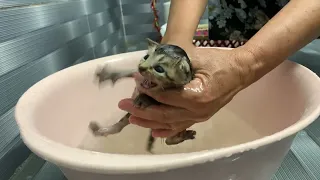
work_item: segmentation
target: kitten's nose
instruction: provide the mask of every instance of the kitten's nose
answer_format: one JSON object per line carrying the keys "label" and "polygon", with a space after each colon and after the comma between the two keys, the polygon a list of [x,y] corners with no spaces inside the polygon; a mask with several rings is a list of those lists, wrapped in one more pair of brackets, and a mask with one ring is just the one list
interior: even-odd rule
{"label": "kitten's nose", "polygon": [[148,69],[144,67],[143,67],[139,67],[138,69],[140,73],[144,72]]}

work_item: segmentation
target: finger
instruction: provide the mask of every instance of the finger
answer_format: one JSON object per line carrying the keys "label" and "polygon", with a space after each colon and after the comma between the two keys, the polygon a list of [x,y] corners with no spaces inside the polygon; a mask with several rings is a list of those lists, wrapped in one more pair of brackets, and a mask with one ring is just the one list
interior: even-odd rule
{"label": "finger", "polygon": [[186,125],[193,124],[189,122],[191,121],[185,121],[173,123],[169,124],[170,123],[162,123],[148,120],[140,118],[134,116],[130,116],[129,120],[131,124],[133,124],[146,128],[162,130],[178,130],[182,129],[186,127]]}
{"label": "finger", "polygon": [[203,85],[199,79],[194,79],[196,80],[193,80],[188,84],[181,88],[177,89],[170,89],[163,91],[150,91],[146,89],[141,86],[137,86],[138,90],[142,93],[144,93],[150,96],[159,102],[165,104],[177,107],[181,107],[186,108],[192,104],[189,102],[194,102],[199,99],[202,95],[203,89]]}
{"label": "finger", "polygon": [[176,134],[176,131],[167,129],[161,129],[163,130],[159,129],[160,130],[154,129],[156,130],[152,130],[152,136],[156,138],[164,138],[172,136]]}
{"label": "finger", "polygon": [[196,119],[196,113],[192,113],[191,111],[184,109],[166,105],[160,105],[154,106],[152,105],[146,108],[142,108],[134,107],[133,100],[131,99],[124,99],[119,102],[118,107],[123,110],[128,112],[132,115],[140,118],[165,123],[171,123],[181,121],[183,121],[187,119]]}
{"label": "finger", "polygon": [[152,132],[152,136],[155,137],[159,137],[164,138],[173,136],[184,130],[185,130],[193,125],[195,123],[192,121],[186,121],[182,124],[180,124],[180,127],[174,130],[166,129],[153,129]]}
{"label": "finger", "polygon": [[137,117],[131,115],[129,119],[129,121],[132,125],[133,124],[146,128],[155,129],[172,129],[172,128],[169,124],[165,123],[155,122],[157,121],[152,121],[144,119]]}

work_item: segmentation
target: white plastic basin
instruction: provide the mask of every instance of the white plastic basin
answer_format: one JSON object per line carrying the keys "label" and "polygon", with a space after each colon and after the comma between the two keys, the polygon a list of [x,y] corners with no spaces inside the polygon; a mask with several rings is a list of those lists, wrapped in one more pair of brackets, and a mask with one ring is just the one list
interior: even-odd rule
{"label": "white plastic basin", "polygon": [[126,179],[147,180],[168,180],[179,179],[190,180],[201,179],[224,180],[269,180],[279,167],[291,144],[296,134],[315,120],[320,115],[320,82],[318,77],[312,72],[306,68],[290,61],[286,61],[264,77],[241,92],[226,106],[207,122],[197,124],[193,127],[197,132],[196,140],[187,141],[177,146],[167,146],[158,139],[155,147],[156,155],[150,155],[144,151],[149,130],[132,125],[128,126],[119,134],[105,138],[94,138],[88,129],[89,122],[93,120],[98,121],[104,125],[112,124],[125,114],[117,105],[120,99],[130,97],[135,85],[133,79],[125,79],[118,82],[115,87],[107,86],[100,90],[93,82],[93,75],[97,65],[109,61],[117,68],[135,66],[146,51],[139,51],[106,57],[76,65],[56,73],[42,80],[29,89],[20,99],[16,107],[16,119],[24,142],[35,154],[59,166],[69,180],[122,180]]}

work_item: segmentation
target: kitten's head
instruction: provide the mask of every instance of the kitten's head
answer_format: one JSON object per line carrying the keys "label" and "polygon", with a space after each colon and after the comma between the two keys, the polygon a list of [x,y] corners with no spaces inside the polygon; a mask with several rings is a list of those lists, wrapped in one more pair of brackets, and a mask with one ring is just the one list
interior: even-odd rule
{"label": "kitten's head", "polygon": [[145,77],[145,81],[141,84],[144,88],[165,89],[163,88],[179,87],[184,85],[188,83],[192,80],[193,76],[192,68],[190,60],[188,56],[184,50],[178,46],[166,44],[159,44],[147,38],[148,42],[148,53],[141,60],[139,64],[139,71],[141,75]]}

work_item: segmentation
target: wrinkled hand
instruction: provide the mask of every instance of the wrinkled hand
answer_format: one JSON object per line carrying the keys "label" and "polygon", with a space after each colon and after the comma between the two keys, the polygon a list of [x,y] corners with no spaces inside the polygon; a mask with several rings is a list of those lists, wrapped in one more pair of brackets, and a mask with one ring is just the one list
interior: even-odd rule
{"label": "wrinkled hand", "polygon": [[[152,135],[155,137],[169,137],[174,135],[181,131],[190,127],[196,123],[206,121],[225,105],[230,102],[236,93],[245,88],[244,81],[247,71],[242,65],[243,61],[240,50],[234,49],[230,50],[207,48],[200,48],[190,47],[186,49],[191,59],[193,67],[196,70],[195,77],[189,84],[185,85],[183,90],[168,90],[156,93],[150,92],[142,87],[138,87],[139,91],[147,94],[163,104],[158,106],[154,105],[148,107],[144,109],[135,108],[133,105],[133,99],[124,99],[119,102],[119,108],[133,114],[129,119],[130,123],[143,127],[152,129]],[[136,80],[139,81],[139,76],[135,76]]]}

